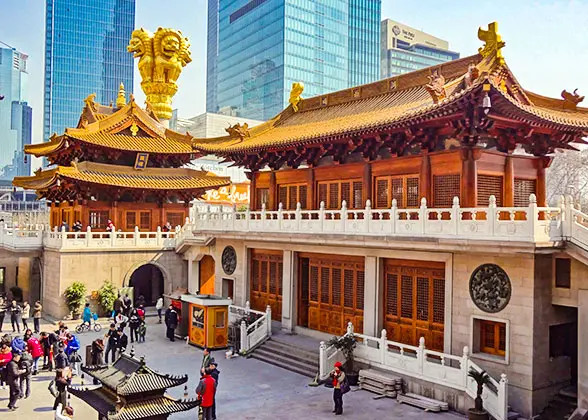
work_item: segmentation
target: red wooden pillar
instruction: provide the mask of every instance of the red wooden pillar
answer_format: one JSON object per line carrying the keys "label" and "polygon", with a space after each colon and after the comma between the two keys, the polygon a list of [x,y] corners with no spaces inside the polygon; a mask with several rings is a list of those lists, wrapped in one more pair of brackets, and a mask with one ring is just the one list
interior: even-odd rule
{"label": "red wooden pillar", "polygon": [[513,157],[509,154],[506,158],[505,162],[504,183],[503,206],[508,207],[514,207],[514,166]]}
{"label": "red wooden pillar", "polygon": [[479,149],[469,147],[465,147],[461,149],[462,166],[461,187],[461,201],[460,205],[463,207],[477,207],[477,161],[480,157],[481,153]]}
{"label": "red wooden pillar", "polygon": [[119,224],[120,220],[118,209],[118,203],[117,201],[113,201],[111,205],[111,207],[110,211],[111,215],[110,217],[116,229],[116,230],[124,228]]}
{"label": "red wooden pillar", "polygon": [[269,208],[265,210],[273,211],[277,210],[278,202],[277,204],[276,195],[276,176],[275,171],[272,170],[270,173],[269,186]]}
{"label": "red wooden pillar", "polygon": [[540,207],[547,207],[546,186],[546,168],[548,168],[551,163],[551,158],[546,157],[539,160],[539,167],[537,173],[537,205]]}
{"label": "red wooden pillar", "polygon": [[314,168],[308,168],[307,171],[307,209],[314,209],[318,208],[315,201],[315,179]]}
{"label": "red wooden pillar", "polygon": [[166,225],[167,221],[165,215],[165,205],[162,201],[158,203],[159,211],[159,218],[158,216],[159,221],[155,220],[155,223],[152,223],[151,230],[152,231],[156,231],[158,226],[162,227]]}
{"label": "red wooden pillar", "polygon": [[248,175],[249,175],[250,183],[249,204],[250,211],[254,211],[258,210],[256,207],[257,200],[256,195],[256,178],[257,174],[255,171],[251,171]]}
{"label": "red wooden pillar", "polygon": [[[360,208],[364,208],[367,200],[372,201],[372,170],[370,161],[365,163],[364,162],[363,183],[363,192],[364,190],[363,198],[363,202]],[[371,202],[372,207],[375,206],[375,203]],[[355,203],[350,203],[353,204]]]}
{"label": "red wooden pillar", "polygon": [[431,187],[431,168],[430,159],[427,149],[422,149],[421,164],[420,171],[419,184],[420,198],[424,197],[426,199],[429,206],[432,206]]}

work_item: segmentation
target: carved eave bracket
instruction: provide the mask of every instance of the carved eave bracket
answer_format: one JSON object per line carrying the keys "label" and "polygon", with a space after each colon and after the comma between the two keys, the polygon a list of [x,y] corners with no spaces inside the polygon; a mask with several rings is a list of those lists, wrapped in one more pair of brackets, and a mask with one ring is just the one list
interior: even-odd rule
{"label": "carved eave bracket", "polygon": [[435,105],[441,101],[447,97],[446,93],[445,84],[446,80],[444,76],[438,70],[434,70],[431,75],[428,76],[429,82],[425,87],[427,91],[431,96]]}

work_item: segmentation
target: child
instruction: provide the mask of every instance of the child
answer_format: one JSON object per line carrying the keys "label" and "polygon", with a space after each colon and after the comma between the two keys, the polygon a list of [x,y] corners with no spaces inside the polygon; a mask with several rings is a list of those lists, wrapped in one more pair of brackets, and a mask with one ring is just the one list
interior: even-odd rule
{"label": "child", "polygon": [[142,321],[138,328],[138,337],[137,342],[145,342],[146,328],[147,330],[145,321]]}

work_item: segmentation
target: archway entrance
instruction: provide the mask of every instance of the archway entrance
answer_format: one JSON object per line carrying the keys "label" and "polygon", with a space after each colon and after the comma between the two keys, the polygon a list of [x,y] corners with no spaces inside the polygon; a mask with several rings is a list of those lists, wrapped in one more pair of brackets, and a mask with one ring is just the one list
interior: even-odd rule
{"label": "archway entrance", "polygon": [[215,261],[210,255],[206,255],[199,261],[199,294],[207,294],[214,295],[215,291]]}
{"label": "archway entrance", "polygon": [[140,296],[143,296],[145,302],[145,306],[154,306],[158,297],[163,294],[164,288],[164,279],[162,271],[156,266],[152,264],[146,264],[136,269],[131,276],[129,282],[129,286],[133,288],[133,301],[137,302]]}

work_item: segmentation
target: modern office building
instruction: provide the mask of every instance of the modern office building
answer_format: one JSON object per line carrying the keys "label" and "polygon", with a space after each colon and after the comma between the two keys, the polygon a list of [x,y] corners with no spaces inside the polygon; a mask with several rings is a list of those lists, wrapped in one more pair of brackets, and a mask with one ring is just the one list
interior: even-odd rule
{"label": "modern office building", "polygon": [[27,55],[0,41],[0,137],[2,144],[0,151],[0,179],[10,179],[18,175],[30,175],[30,163],[25,164],[22,150],[25,144],[31,143],[31,129],[32,109],[27,103],[27,81],[28,77],[27,68]]}
{"label": "modern office building", "polygon": [[127,94],[133,91],[133,57],[126,49],[135,24],[135,0],[46,0],[46,10],[44,116],[44,141],[48,140],[52,133],[62,133],[66,127],[76,126],[84,100],[90,93],[96,93],[96,101],[106,104],[115,101],[120,83],[124,84]]}
{"label": "modern office building", "polygon": [[450,51],[448,42],[390,19],[386,19],[381,22],[381,59],[380,78],[386,78],[413,71],[459,58],[459,53]]}
{"label": "modern office building", "polygon": [[347,88],[353,85],[371,82],[378,78],[379,66],[378,62],[379,24],[381,17],[381,0],[317,0],[312,2],[296,0],[209,0],[207,91],[207,111],[224,113],[263,121],[272,118],[287,105],[292,83],[302,81],[305,86],[303,96],[309,97]]}

